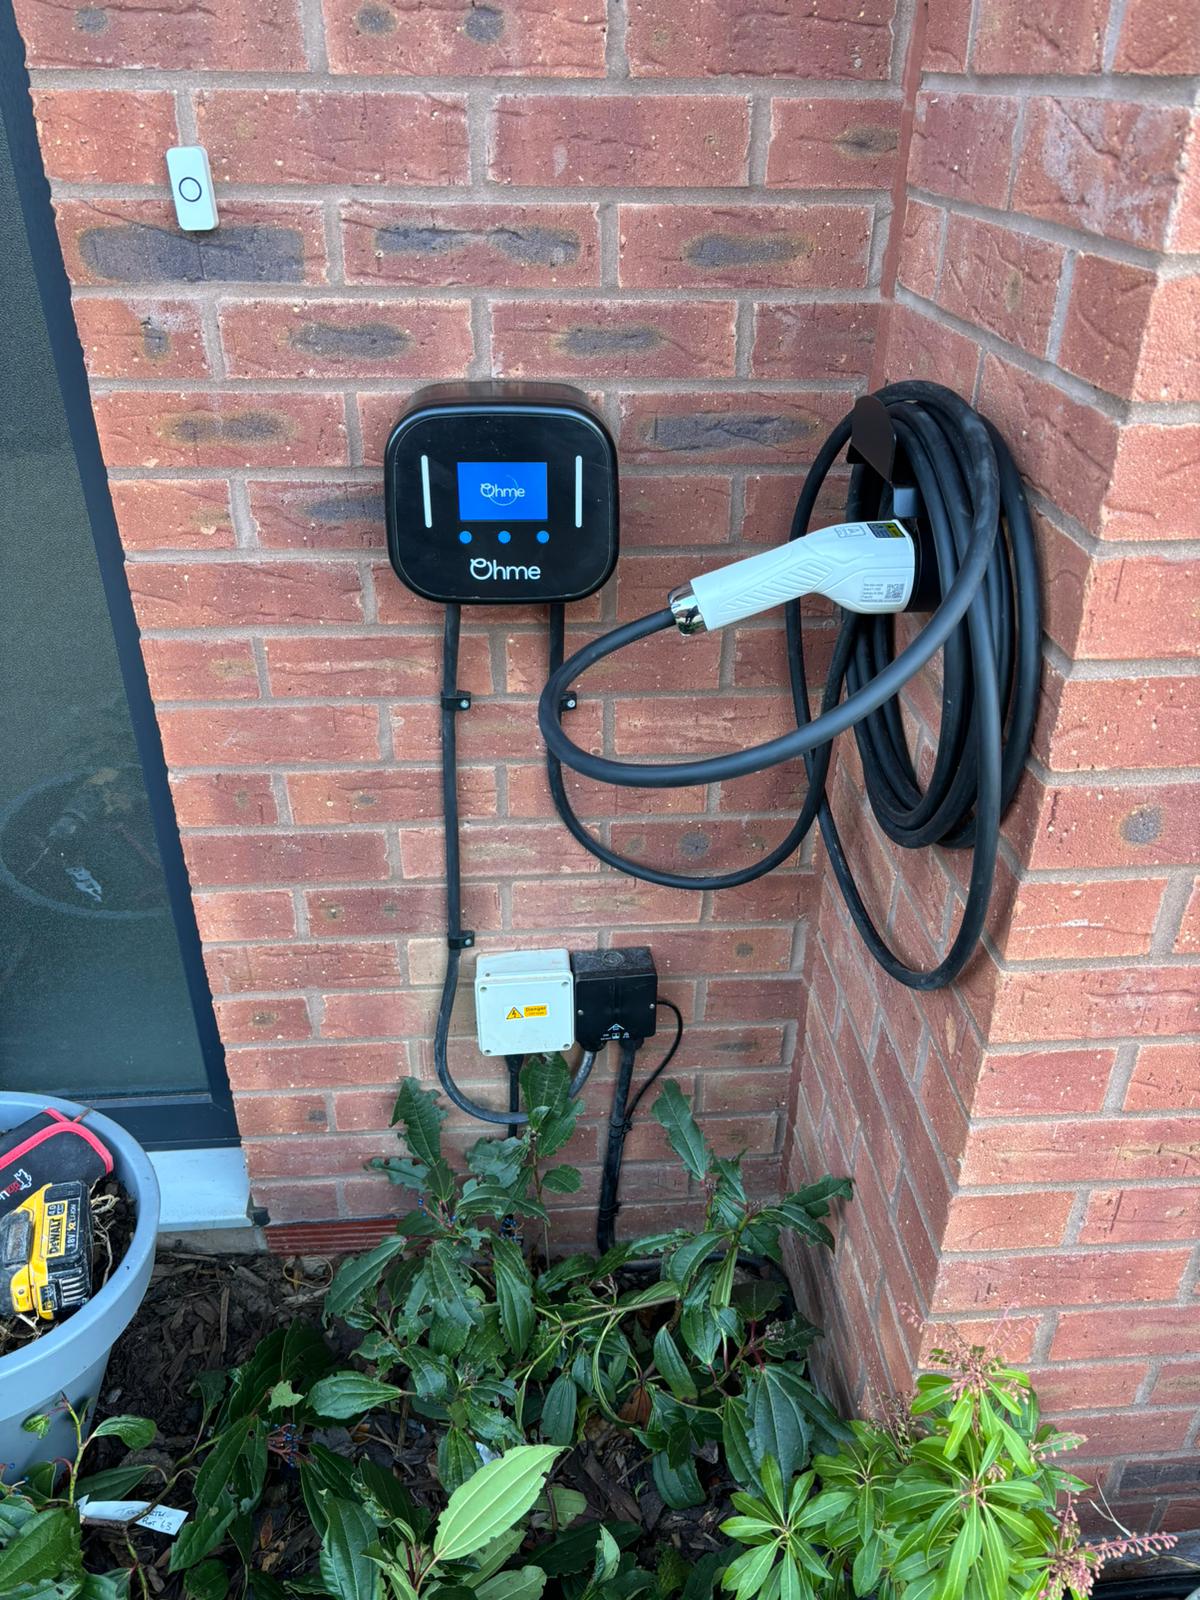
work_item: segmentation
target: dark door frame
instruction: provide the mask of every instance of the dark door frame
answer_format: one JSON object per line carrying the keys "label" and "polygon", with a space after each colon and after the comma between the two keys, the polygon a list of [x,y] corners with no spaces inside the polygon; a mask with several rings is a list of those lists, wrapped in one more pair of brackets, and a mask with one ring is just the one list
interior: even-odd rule
{"label": "dark door frame", "polygon": [[71,307],[70,287],[54,223],[50,192],[37,139],[24,47],[9,0],[0,0],[0,113],[12,153],[18,201],[35,273],[68,429],[76,460],[147,792],[201,1052],[208,1076],[209,1092],[165,1095],[157,1099],[116,1096],[97,1101],[97,1107],[129,1129],[144,1144],[158,1150],[239,1143],[222,1046],[215,1018],[155,713],[140,649],[138,630],[123,567],[123,554],[92,409],[83,355]]}

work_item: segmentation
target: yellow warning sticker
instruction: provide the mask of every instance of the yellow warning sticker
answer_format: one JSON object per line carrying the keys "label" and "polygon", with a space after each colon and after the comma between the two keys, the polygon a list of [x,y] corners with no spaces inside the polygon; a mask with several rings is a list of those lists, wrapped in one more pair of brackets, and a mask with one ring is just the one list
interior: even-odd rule
{"label": "yellow warning sticker", "polygon": [[506,1015],[505,1020],[522,1020],[522,1011],[514,1006]]}
{"label": "yellow warning sticker", "polygon": [[515,1006],[506,1014],[505,1020],[519,1020],[544,1017],[548,1016],[548,1007],[544,1005],[529,1005],[522,1009]]}
{"label": "yellow warning sticker", "polygon": [[548,1008],[544,1005],[534,1005],[524,1007],[524,1018],[541,1017],[545,1017],[548,1013]]}

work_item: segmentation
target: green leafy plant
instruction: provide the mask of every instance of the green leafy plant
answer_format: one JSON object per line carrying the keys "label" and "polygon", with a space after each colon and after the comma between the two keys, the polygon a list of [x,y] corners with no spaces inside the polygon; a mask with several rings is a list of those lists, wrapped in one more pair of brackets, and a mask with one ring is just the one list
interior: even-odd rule
{"label": "green leafy plant", "polygon": [[[697,1232],[675,1229],[617,1246],[600,1259],[584,1254],[548,1261],[546,1196],[573,1193],[581,1182],[577,1168],[553,1162],[571,1138],[577,1113],[562,1057],[535,1057],[520,1074],[529,1123],[519,1138],[482,1139],[467,1153],[467,1176],[457,1176],[441,1151],[441,1109],[434,1094],[409,1081],[401,1087],[395,1113],[408,1154],[375,1163],[418,1197],[416,1207],[376,1249],[341,1266],[326,1299],[326,1312],[365,1332],[358,1353],[417,1415],[442,1428],[437,1469],[444,1488],[453,1492],[480,1468],[480,1450],[503,1449],[533,1438],[566,1447],[595,1420],[634,1434],[649,1452],[655,1485],[668,1506],[698,1505],[705,1495],[695,1463],[698,1452],[721,1440],[736,1479],[756,1487],[761,1461],[770,1454],[789,1476],[805,1464],[812,1444],[833,1445],[846,1430],[806,1377],[803,1355],[818,1331],[801,1317],[779,1314],[787,1293],[780,1273],[774,1281],[742,1271],[746,1259],[781,1263],[781,1235],[788,1229],[810,1244],[833,1247],[824,1221],[834,1198],[850,1196],[849,1180],[829,1178],[765,1207],[748,1198],[739,1159],[714,1154],[676,1084],[666,1084],[654,1108],[671,1146],[705,1196],[704,1224]],[[615,1275],[632,1260],[658,1262],[653,1281],[622,1290]]]}
{"label": "green leafy plant", "polygon": [[1116,1554],[1168,1548],[1174,1539],[1160,1534],[1088,1545],[1081,1540],[1071,1498],[1086,1486],[1052,1460],[1080,1442],[1044,1423],[1028,1376],[1002,1362],[988,1346],[970,1346],[952,1329],[948,1348],[933,1351],[932,1362],[941,1369],[920,1377],[912,1403],[882,1423],[853,1422],[851,1437],[836,1454],[817,1454],[811,1471],[795,1478],[786,1493],[772,1466],[763,1469],[763,1500],[734,1499],[740,1514],[721,1524],[724,1532],[747,1548],[726,1568],[722,1584],[740,1600],[847,1600],[851,1596],[906,1600],[1059,1600],[1068,1593],[1083,1600],[1102,1563]]}

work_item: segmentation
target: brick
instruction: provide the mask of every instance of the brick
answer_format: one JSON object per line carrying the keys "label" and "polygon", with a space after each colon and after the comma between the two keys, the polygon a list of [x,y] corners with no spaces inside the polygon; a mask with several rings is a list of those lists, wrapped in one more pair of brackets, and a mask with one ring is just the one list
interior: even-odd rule
{"label": "brick", "polygon": [[230,773],[174,775],[171,779],[171,791],[177,821],[182,828],[230,825],[242,827],[269,824],[278,821],[278,810],[270,777],[264,773]]}
{"label": "brick", "polygon": [[1200,954],[1200,879],[1197,879],[1185,910],[1175,944],[1176,952],[1180,954]]}
{"label": "brick", "polygon": [[[681,931],[665,931],[655,936],[653,953],[660,976],[677,977],[690,975],[785,972],[791,964],[792,929],[780,928],[730,929],[706,928]],[[618,933],[613,936],[612,945],[619,947],[639,943],[636,935]],[[660,1014],[659,1023],[660,1032],[670,1027],[670,1018]]]}
{"label": "brick", "polygon": [[[672,870],[693,874],[716,873],[745,866],[766,854],[777,842],[785,828],[774,818],[758,821],[731,818],[722,820],[708,819],[689,825],[674,819],[662,823],[647,819],[613,823],[611,833],[612,847],[635,858],[648,860]],[[776,870],[789,871],[786,865]]]}
{"label": "brick", "polygon": [[1200,393],[1200,281],[1194,273],[1183,277],[1162,280],[1157,286],[1150,305],[1133,398],[1159,402],[1189,402]]}
{"label": "brick", "polygon": [[125,301],[98,299],[75,300],[73,310],[90,377],[104,378],[191,378],[208,376],[210,371],[197,307],[185,301]]}
{"label": "brick", "polygon": [[186,564],[139,561],[128,566],[129,585],[141,627],[149,629],[304,624],[362,620],[362,596],[358,572],[350,563],[256,562],[242,561]]}
{"label": "brick", "polygon": [[465,101],[462,96],[413,93],[221,90],[203,90],[195,96],[199,139],[207,147],[216,181],[277,184],[308,183],[365,186],[376,184],[450,184],[466,182],[468,171]]}
{"label": "brick", "polygon": [[389,871],[384,833],[363,830],[352,832],[307,832],[288,834],[253,832],[242,834],[194,834],[184,837],[184,850],[192,883],[202,888],[263,884],[287,886],[305,883],[333,883],[385,878]]}
{"label": "brick", "polygon": [[1165,1187],[1139,1189],[1135,1187],[1110,1188],[1092,1191],[1079,1238],[1081,1244],[1117,1244],[1154,1243],[1175,1240],[1190,1242],[1200,1234],[1200,1184],[1188,1185],[1176,1181]]}
{"label": "brick", "polygon": [[[79,183],[163,184],[166,180],[164,149],[179,142],[173,96],[166,92],[134,92],[112,89],[38,89],[33,96],[39,142],[46,173],[51,180]],[[119,128],[120,138],[112,137]]]}
{"label": "brick", "polygon": [[[280,698],[316,698],[347,697],[358,699],[426,696],[437,693],[440,680],[440,643],[427,637],[391,633],[387,636],[333,635],[270,638],[265,645],[271,695]],[[462,652],[463,669],[459,676],[459,686],[474,693],[487,694],[492,686],[486,640],[477,638],[464,641],[469,647]]]}
{"label": "brick", "polygon": [[522,205],[516,215],[511,205],[401,205],[352,202],[341,208],[347,282],[420,285],[475,284],[492,288],[596,285],[600,282],[598,224],[593,205]]}
{"label": "brick", "polygon": [[[1070,1415],[1070,1431],[1077,1431],[1087,1440],[1081,1455],[1102,1461],[1117,1457],[1181,1449],[1195,1420],[1195,1408],[1170,1411],[1147,1411],[1143,1406],[1132,1411],[1118,1414],[1077,1412]],[[1112,1524],[1105,1521],[1104,1526],[1109,1529]]]}
{"label": "brick", "polygon": [[394,941],[321,943],[250,944],[205,950],[206,967],[216,992],[289,992],[305,988],[374,988],[399,981],[400,971]]}
{"label": "brick", "polygon": [[[628,692],[691,689],[702,683],[717,684],[720,653],[719,640],[689,640],[682,651],[648,648],[621,662],[618,655],[587,673],[585,692],[591,696],[607,691]],[[538,694],[546,676],[545,639],[524,632],[511,634],[506,641],[507,687],[511,693]],[[641,615],[664,604],[669,585],[665,582],[654,583],[658,572],[631,574],[631,584],[621,596],[621,614]],[[567,651],[579,648],[594,630],[568,630]],[[628,558],[622,565],[649,565],[650,558]],[[567,719],[577,735],[582,736],[580,725]],[[705,643],[709,647],[692,651],[692,643]],[[646,587],[636,586],[636,578],[645,577]],[[673,570],[677,573],[680,565],[676,557]]]}
{"label": "brick", "polygon": [[223,282],[320,283],[326,278],[326,259],[322,213],[319,207],[221,200],[220,228],[207,234],[184,233],[165,217],[163,201],[107,200],[56,200],[55,217],[67,269],[73,285],[171,285]]}
{"label": "brick", "polygon": [[1064,1413],[1133,1405],[1138,1390],[1148,1371],[1146,1363],[1103,1363],[1090,1366],[1060,1367],[1034,1367],[1030,1374],[1036,1389],[1040,1408],[1043,1414],[1065,1422],[1067,1431],[1074,1431],[1069,1414],[1064,1420]]}
{"label": "brick", "polygon": [[[328,1125],[325,1099],[319,1095],[258,1093],[237,1095],[235,1105],[239,1130],[244,1138],[266,1135],[297,1134],[323,1131]],[[260,1002],[226,1002],[227,1006],[257,1006]]]}
{"label": "brick", "polygon": [[939,374],[939,381],[963,395],[974,392],[976,373],[981,355],[979,347],[972,339],[901,304],[897,304],[891,309],[885,354],[887,379],[892,382],[925,377],[931,369]]}
{"label": "brick", "polygon": [[627,377],[673,378],[730,377],[734,375],[734,308],[732,302],[694,302],[686,305],[640,301],[635,303],[538,301],[495,302],[492,308],[492,346],[495,369],[513,377],[577,376],[591,380]]}
{"label": "brick", "polygon": [[261,71],[265,60],[277,72],[304,68],[305,58],[297,7],[289,0],[229,0],[217,8],[199,10],[177,1],[148,10],[136,7],[88,5],[68,11],[45,0],[21,0],[17,17],[31,66],[177,68],[199,62],[210,70]]}
{"label": "brick", "polygon": [[1118,396],[1131,397],[1135,390],[1143,335],[1157,281],[1152,271],[1083,252],[1076,259],[1058,359],[1065,368]]}
{"label": "brick", "polygon": [[1200,73],[1200,31],[1196,30],[1194,14],[1187,5],[1179,5],[1170,0],[1130,0],[1122,15],[1114,64],[1115,72],[1153,75],[1183,75]]}
{"label": "brick", "polygon": [[639,699],[626,698],[616,702],[614,749],[621,757],[632,757],[679,749],[682,742],[695,756],[713,754],[779,736],[791,722],[781,698],[743,695],[735,699],[716,698],[699,706],[663,697]]}
{"label": "brick", "polygon": [[1113,539],[1186,537],[1193,526],[1191,509],[1200,490],[1200,426],[1134,425],[1122,430],[1100,529],[1104,537]]}
{"label": "brick", "polygon": [[1011,229],[963,217],[951,217],[947,233],[938,304],[970,324],[983,327],[1038,356],[1046,349],[1064,253],[1061,247],[1023,236]]}
{"label": "brick", "polygon": [[1088,568],[1083,594],[1082,616],[1074,652],[1077,658],[1117,659],[1191,657],[1195,654],[1195,599],[1188,582],[1188,561],[1158,554],[1101,556]]}
{"label": "brick", "polygon": [[[614,817],[643,815],[647,805],[644,795],[632,789],[616,790],[567,773],[567,786],[575,813],[585,819],[604,820]],[[514,817],[547,818],[555,815],[549,795],[544,764],[508,767],[508,814]],[[655,814],[696,814],[704,809],[703,791],[692,789],[660,791],[654,799]]]}
{"label": "brick", "polygon": [[605,72],[605,11],[584,0],[550,4],[545,0],[512,0],[502,9],[487,3],[464,10],[450,5],[432,7],[418,0],[324,0],[325,26],[331,69],[336,73],[493,76],[523,74],[539,77],[603,77]]}
{"label": "brick", "polygon": [[1200,1405],[1200,1359],[1183,1362],[1170,1362],[1163,1365],[1151,1391],[1149,1403],[1156,1406]]}
{"label": "brick", "polygon": [[[444,892],[441,886],[397,884],[389,886],[312,893],[306,897],[311,925],[317,937],[350,937],[365,935],[419,932],[443,926],[445,913]],[[465,894],[465,916],[470,926],[485,928],[495,926],[498,920],[498,895],[494,886],[475,884]]]}
{"label": "brick", "polygon": [[813,378],[825,380],[867,378],[875,348],[879,308],[870,304],[816,302],[807,304],[766,304],[756,307],[754,343],[751,358],[751,375],[756,378],[802,380]]}
{"label": "brick", "polygon": [[1058,1318],[1049,1354],[1051,1362],[1129,1356],[1140,1358],[1191,1354],[1194,1348],[1196,1313],[1193,1307],[1151,1306],[1126,1307],[1117,1316],[1110,1310],[1068,1312]]}
{"label": "brick", "polygon": [[[283,891],[257,891],[251,892],[197,893],[193,899],[200,935],[206,944],[223,941],[289,937],[295,933],[295,913],[291,895]],[[216,957],[213,951],[206,950],[205,958],[211,975]],[[277,976],[281,983],[292,984],[281,969]],[[257,988],[271,986],[251,983],[241,987]]]}
{"label": "brick", "polygon": [[558,882],[527,880],[514,883],[512,925],[514,929],[558,928],[564,926],[634,926],[668,923],[692,924],[699,920],[699,899],[694,893],[663,888],[640,881],[605,873],[604,877]]}
{"label": "brick", "polygon": [[1134,1071],[1125,1096],[1124,1110],[1136,1112],[1175,1110],[1191,1111],[1200,1110],[1200,1073],[1195,1045],[1145,1042],[1140,1047]]}
{"label": "brick", "polygon": [[259,694],[257,669],[251,645],[247,640],[216,641],[142,638],[142,653],[155,702],[196,700],[257,699]]}
{"label": "brick", "polygon": [[[787,537],[793,513],[803,482],[802,477],[775,473],[767,474],[748,472],[744,478],[744,511],[741,527],[734,527],[734,538],[754,544],[775,544]],[[814,510],[812,526],[821,526],[844,518],[848,481],[840,471],[834,470],[827,479]],[[831,616],[832,608],[820,597],[807,597],[801,605],[805,614]]]}
{"label": "brick", "polygon": [[1200,252],[1200,176],[1198,172],[1195,152],[1200,142],[1200,118],[1193,113],[1185,147],[1186,171],[1180,183],[1173,219],[1168,234],[1168,245],[1174,251]]}
{"label": "brick", "polygon": [[792,394],[758,393],[742,391],[708,394],[634,393],[622,398],[620,448],[626,460],[654,465],[701,463],[785,464],[792,467],[809,456],[843,408],[843,397],[827,392]]}
{"label": "brick", "polygon": [[347,449],[344,407],[341,395],[264,393],[256,395],[239,390],[184,393],[144,392],[110,392],[95,394],[93,403],[104,456],[109,467],[156,467],[335,466],[346,463]]}
{"label": "brick", "polygon": [[1165,242],[1183,159],[1189,121],[1186,109],[1101,100],[1047,98],[1030,102],[1013,194],[1013,206],[1026,214],[1150,249],[1160,248]]}
{"label": "brick", "polygon": [[1000,209],[1005,205],[1017,115],[1017,101],[1008,97],[921,92],[916,97],[908,182],[919,189]]}
{"label": "brick", "polygon": [[1052,722],[1035,740],[1039,756],[1053,771],[1070,771],[1133,768],[1187,767],[1195,763],[1194,734],[1200,723],[1200,683],[1193,677],[1122,677],[1054,679],[1047,673]]}
{"label": "brick", "polygon": [[342,374],[352,379],[374,376],[418,376],[430,378],[459,376],[470,366],[474,347],[467,301],[416,304],[392,301],[334,300],[284,301],[274,300],[225,303],[220,308],[221,335],[230,376],[300,378]]}
{"label": "brick", "polygon": [[[312,1026],[307,1003],[302,997],[281,998],[267,1000],[247,999],[217,1001],[214,1007],[222,1040],[228,1044],[303,1040],[312,1036]],[[241,1133],[293,1131],[288,1122],[297,1116],[297,1107],[290,1099],[272,1103],[260,1102],[256,1107],[266,1125],[248,1126],[244,1117],[238,1116]],[[305,1124],[312,1120],[306,1110],[299,1114]],[[324,1122],[323,1103],[317,1101],[322,1110],[320,1122]]]}
{"label": "brick", "polygon": [[152,480],[110,481],[109,489],[125,551],[157,549],[231,549],[236,541],[231,518],[228,485],[222,481],[207,482],[202,480],[162,481]]}
{"label": "brick", "polygon": [[[532,702],[507,702],[482,700],[474,704],[469,716],[459,722],[458,746],[460,757],[468,762],[504,760],[511,754],[536,753],[537,724],[536,705]],[[395,749],[411,758],[432,759],[437,748],[431,740],[423,744],[421,738],[426,719],[427,707],[399,707],[393,708],[392,719],[393,738]],[[599,742],[601,707],[597,701],[584,701],[572,715],[572,733],[585,746]]]}
{"label": "brick", "polygon": [[677,547],[685,544],[723,544],[730,538],[731,485],[728,476],[708,475],[669,476],[623,474],[620,486],[621,539],[623,549],[641,546]]}
{"label": "brick", "polygon": [[1097,1117],[1088,1119],[986,1124],[974,1128],[962,1167],[962,1183],[969,1185],[1031,1184],[1051,1174],[1056,1182],[1105,1181],[1118,1172],[1127,1178],[1183,1179],[1200,1173],[1200,1124],[1190,1124],[1186,1118],[1147,1118]]}
{"label": "brick", "polygon": [[[293,820],[301,824],[387,823],[441,817],[442,811],[439,769],[425,769],[393,767],[382,770],[293,773],[286,776],[287,791]],[[459,771],[459,796],[464,815],[474,817],[496,814],[496,774],[490,769],[467,767]]]}
{"label": "brick", "polygon": [[1104,503],[1117,450],[1118,431],[1115,424],[1097,409],[1071,399],[1053,386],[990,355],[985,356],[979,406],[1004,435],[1027,482],[1086,525],[1095,526]]}
{"label": "brick", "polygon": [[792,287],[859,289],[867,286],[872,218],[870,208],[848,204],[806,205],[800,208],[760,205],[730,207],[663,204],[620,206],[620,285],[637,288],[731,287],[741,289]]}
{"label": "brick", "polygon": [[975,1259],[964,1256],[942,1261],[932,1307],[940,1313],[986,1309],[994,1312],[1131,1301],[1160,1302],[1174,1299],[1188,1254],[1178,1250],[1112,1252],[1107,1250],[1054,1252]]}
{"label": "brick", "polygon": [[1012,837],[1020,839],[1026,865],[1033,870],[1069,870],[1081,867],[1155,867],[1192,864],[1195,853],[1195,817],[1200,794],[1195,785],[1160,783],[1103,787],[1052,786],[1018,799],[1018,810],[1010,815]]}
{"label": "brick", "polygon": [[258,1179],[253,1186],[252,1193],[256,1203],[266,1209],[271,1225],[300,1222],[319,1222],[338,1216],[338,1189],[332,1182],[283,1182]]}
{"label": "brick", "polygon": [[708,981],[704,1016],[707,1021],[730,1022],[745,1018],[794,1019],[803,1014],[807,990],[800,978],[754,976],[745,978],[713,978]]}
{"label": "brick", "polygon": [[934,299],[941,261],[943,223],[947,215],[943,210],[909,196],[905,206],[901,252],[897,269],[899,282],[916,294],[930,300]]}
{"label": "brick", "polygon": [[[578,844],[561,825],[517,824],[504,821],[489,824],[467,821],[460,831],[463,877],[508,877],[536,872],[548,875],[567,873],[588,873],[599,870],[599,863]],[[399,839],[404,878],[444,878],[445,869],[442,829],[411,828],[403,830]]]}
{"label": "brick", "polygon": [[897,171],[901,105],[898,101],[822,98],[814,100],[778,99],[773,102],[766,182],[771,186],[805,188],[889,188]]}
{"label": "brick", "polygon": [[252,524],[260,546],[270,549],[361,550],[384,551],[385,542],[382,482],[305,482],[250,481],[248,488]]}
{"label": "brick", "polygon": [[1167,879],[1154,879],[1084,884],[1024,880],[1018,883],[1007,926],[996,932],[1000,956],[1010,961],[1034,961],[1056,959],[1108,958],[1147,954]]}
{"label": "brick", "polygon": [[749,139],[749,105],[745,96],[681,95],[662,96],[628,95],[584,97],[527,94],[499,97],[494,104],[488,175],[495,181],[525,185],[662,186],[676,185],[707,186],[738,185],[746,180]]}
{"label": "brick", "polygon": [[1100,71],[1108,11],[1107,0],[1052,0],[1034,11],[1019,0],[1000,0],[989,5],[978,21],[971,54],[971,65],[978,74],[1090,74]]}
{"label": "brick", "polygon": [[306,762],[370,761],[379,759],[378,716],[373,706],[316,707],[266,706],[222,709],[184,708],[160,712],[158,719],[167,761],[171,767],[202,766],[254,766],[274,762]]}
{"label": "brick", "polygon": [[822,79],[883,79],[889,75],[892,49],[892,9],[881,0],[851,5],[842,0],[813,12],[762,4],[757,0],[702,0],[682,10],[673,0],[630,0],[627,42],[630,70],[635,77],[796,75]]}
{"label": "brick", "polygon": [[1061,1243],[1075,1198],[1075,1194],[1058,1194],[1044,1190],[1037,1194],[989,1195],[957,1194],[950,1202],[950,1218],[942,1239],[942,1251],[1009,1250],[1031,1250]]}
{"label": "brick", "polygon": [[397,990],[378,994],[355,992],[326,995],[322,1003],[321,1035],[328,1038],[366,1039],[375,1038],[403,1038],[428,1033],[438,1002],[437,991]]}
{"label": "brick", "polygon": [[360,1173],[371,1158],[382,1153],[380,1132],[354,1139],[339,1137],[328,1133],[315,1133],[309,1138],[300,1138],[294,1135],[277,1139],[257,1139],[245,1141],[243,1148],[252,1183],[260,1178],[295,1176],[307,1177],[318,1163],[321,1172],[337,1176],[344,1173]]}

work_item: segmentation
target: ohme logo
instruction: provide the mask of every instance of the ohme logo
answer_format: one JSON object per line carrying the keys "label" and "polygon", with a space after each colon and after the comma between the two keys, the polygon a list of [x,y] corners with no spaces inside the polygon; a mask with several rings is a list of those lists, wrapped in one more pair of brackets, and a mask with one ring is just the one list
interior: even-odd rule
{"label": "ohme logo", "polygon": [[473,557],[470,562],[470,573],[473,578],[479,580],[498,580],[539,581],[542,575],[541,568],[535,565],[505,565],[486,557]]}
{"label": "ohme logo", "polygon": [[501,484],[484,481],[479,484],[478,489],[481,496],[490,502],[501,507],[508,507],[525,496],[525,488],[510,480],[509,484]]}

